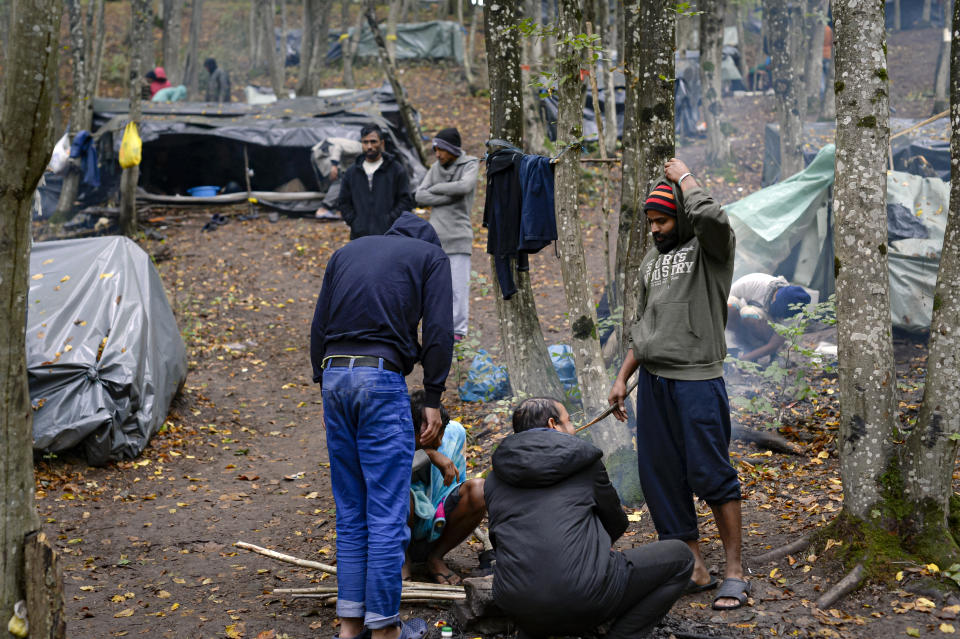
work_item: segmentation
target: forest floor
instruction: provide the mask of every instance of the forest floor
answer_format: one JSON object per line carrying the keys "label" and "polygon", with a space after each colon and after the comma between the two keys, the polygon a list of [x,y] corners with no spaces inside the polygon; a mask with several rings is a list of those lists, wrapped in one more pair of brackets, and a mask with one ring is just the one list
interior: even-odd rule
{"label": "forest floor", "polygon": [[[244,541],[316,561],[336,563],[335,511],[330,489],[320,395],[311,381],[308,344],[309,326],[327,258],[349,239],[345,225],[298,218],[235,220],[245,209],[223,210],[233,221],[210,233],[200,232],[211,210],[154,208],[142,214],[166,240],[143,240],[144,250],[161,257],[158,267],[188,347],[189,377],[162,430],[138,459],[95,469],[69,456],[37,462],[37,498],[46,532],[56,541],[65,573],[68,634],[73,639],[118,636],[294,638],[331,636],[337,632],[335,612],[310,600],[270,594],[273,589],[333,581],[317,571],[281,563],[234,547],[233,542]],[[782,432],[798,449],[795,455],[774,453],[737,441],[730,452],[743,484],[744,552],[754,590],[748,606],[734,612],[711,611],[709,593],[681,598],[658,637],[681,630],[707,636],[891,637],[954,634],[960,599],[923,589],[933,568],[903,563],[823,612],[811,603],[844,574],[836,553],[842,539],[761,566],[754,558],[827,524],[843,504],[834,442],[839,412],[834,378],[822,374],[811,379],[818,396],[785,406]],[[725,100],[724,109],[734,127],[735,166],[712,169],[703,165],[704,141],[683,141],[677,151],[720,202],[731,202],[759,188],[763,151],[763,124],[774,120],[771,96],[747,96]],[[482,155],[488,120],[488,98],[469,96],[456,69],[434,66],[407,66],[402,78],[429,134],[452,123],[460,128],[468,153]],[[920,117],[928,115],[938,30],[896,33],[890,40],[890,74],[898,116]],[[457,380],[470,362],[455,364],[444,399],[451,415],[467,427],[470,477],[487,467],[491,449],[509,433],[508,414],[500,404],[466,404],[457,399]],[[479,228],[484,191],[482,178],[475,213],[471,331],[482,347],[497,355],[496,311],[488,283],[485,229]],[[536,299],[547,343],[563,343],[570,335],[558,261],[549,250],[531,260]],[[604,222],[597,196],[601,180],[608,179],[614,198],[619,191],[617,174],[604,178],[596,169],[583,186],[584,240],[596,299],[604,281]],[[926,347],[920,342],[897,340],[897,356],[903,420],[914,416],[922,391]],[[709,508],[698,504],[707,563],[722,571],[722,551]],[[618,549],[650,542],[656,537],[647,510],[630,511],[631,524]],[[452,552],[450,565],[464,576],[477,567],[478,542],[473,540]],[[401,614],[423,616],[431,623],[453,622],[449,606],[404,606]],[[766,427],[762,416],[736,411],[738,421],[757,427]],[[411,388],[420,384],[416,371],[408,380]]]}

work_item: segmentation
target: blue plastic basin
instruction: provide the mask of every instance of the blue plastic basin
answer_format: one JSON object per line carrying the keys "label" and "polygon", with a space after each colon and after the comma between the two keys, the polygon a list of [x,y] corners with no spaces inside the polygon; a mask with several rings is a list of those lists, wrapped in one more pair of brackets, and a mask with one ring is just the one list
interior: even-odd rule
{"label": "blue plastic basin", "polygon": [[208,186],[198,186],[187,189],[188,194],[193,197],[209,197],[216,196],[220,190],[218,186]]}

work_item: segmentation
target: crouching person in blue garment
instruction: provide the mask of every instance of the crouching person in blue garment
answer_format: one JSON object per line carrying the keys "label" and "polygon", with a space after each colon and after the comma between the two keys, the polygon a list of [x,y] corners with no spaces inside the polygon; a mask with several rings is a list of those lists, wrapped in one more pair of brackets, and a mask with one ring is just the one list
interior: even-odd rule
{"label": "crouching person in blue garment", "polygon": [[667,612],[686,588],[695,563],[691,550],[680,540],[657,542],[619,552],[612,550],[610,545],[624,533],[628,523],[617,494],[609,480],[598,448],[576,437],[566,409],[556,399],[534,398],[523,401],[513,414],[514,434],[504,439],[493,455],[493,471],[486,479],[484,489],[491,535],[497,558],[494,568],[493,599],[529,637],[586,634],[602,623],[611,622],[607,639],[625,639],[645,636]]}
{"label": "crouching person in blue garment", "polygon": [[[409,535],[407,524],[411,465],[416,444],[405,377],[419,360],[423,367],[424,398],[422,442],[434,442],[443,431],[439,407],[453,352],[452,291],[449,261],[432,226],[407,211],[399,216],[386,234],[358,238],[336,251],[327,263],[311,329],[311,357],[314,381],[322,384],[324,420],[336,511],[338,585],[337,613],[341,620],[340,639],[353,639],[366,629],[372,630],[372,639],[419,639],[427,632],[423,619],[411,619],[400,625],[401,571]],[[418,340],[418,326],[422,322],[422,347]]]}
{"label": "crouching person in blue garment", "polygon": [[[410,576],[411,562],[425,558],[425,568],[432,581],[441,584],[459,584],[462,579],[445,564],[444,556],[469,537],[482,520],[486,513],[483,491],[484,480],[479,478],[467,480],[464,451],[466,432],[462,425],[450,419],[445,409],[441,406],[441,420],[444,426],[442,438],[422,444],[414,458],[411,486],[411,509],[409,522],[413,540],[408,550],[403,572],[404,579]],[[415,431],[420,433],[425,396],[421,390],[411,393],[411,410]]]}

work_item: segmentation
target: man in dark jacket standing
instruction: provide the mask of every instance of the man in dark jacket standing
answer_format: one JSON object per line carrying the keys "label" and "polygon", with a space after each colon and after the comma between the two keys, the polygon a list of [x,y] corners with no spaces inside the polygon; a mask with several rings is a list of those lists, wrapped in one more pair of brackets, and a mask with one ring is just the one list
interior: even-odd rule
{"label": "man in dark jacket standing", "polygon": [[643,206],[656,243],[640,264],[637,317],[632,318],[628,352],[609,396],[616,418],[625,421],[624,400],[627,380],[637,371],[638,459],[642,489],[660,539],[685,540],[696,558],[691,591],[706,590],[716,587],[699,550],[694,494],[709,504],[716,519],[725,554],[725,576],[713,603],[715,609],[734,609],[746,603],[751,585],[744,578],[741,556],[741,493],[737,472],[730,462],[728,449],[731,435],[728,399],[722,375],[726,348],[724,331],[734,263],[735,237],[725,212],[701,187],[683,162],[674,157],[665,164],[665,180],[656,185]]}
{"label": "man in dark jacket standing", "polygon": [[205,96],[205,101],[210,102],[227,103],[231,101],[231,90],[229,74],[223,69],[219,68],[214,58],[210,57],[204,61],[204,68],[209,72]]}
{"label": "man in dark jacket standing", "polygon": [[362,153],[344,175],[337,205],[345,222],[350,226],[350,240],[370,235],[383,235],[403,211],[411,211],[414,205],[409,189],[409,181],[404,167],[392,154],[385,152],[382,134],[376,126],[368,125],[361,130]]}
{"label": "man in dark jacket standing", "polygon": [[688,584],[694,558],[684,543],[675,540],[659,542],[621,552],[611,551],[611,545],[627,529],[627,520],[601,460],[601,450],[576,437],[566,409],[553,398],[532,398],[520,403],[513,416],[514,434],[504,439],[493,455],[493,471],[485,480],[484,493],[497,560],[494,569],[493,600],[530,636],[575,635],[589,632],[602,622],[613,621],[607,639],[625,639],[643,636],[663,617]]}
{"label": "man in dark jacket standing", "polygon": [[[419,639],[427,630],[422,620],[409,620],[398,630],[402,564],[410,533],[407,527],[411,465],[416,445],[405,378],[418,360],[422,363],[425,394],[421,442],[431,443],[443,434],[439,406],[453,352],[452,291],[449,262],[432,227],[412,213],[402,213],[385,235],[360,238],[337,250],[327,264],[311,330],[311,357],[314,381],[322,384],[323,407],[336,516],[338,571],[337,615],[341,618],[340,638],[351,639],[359,635],[365,626],[373,631],[373,639]],[[422,347],[418,342],[418,325],[422,322]]]}

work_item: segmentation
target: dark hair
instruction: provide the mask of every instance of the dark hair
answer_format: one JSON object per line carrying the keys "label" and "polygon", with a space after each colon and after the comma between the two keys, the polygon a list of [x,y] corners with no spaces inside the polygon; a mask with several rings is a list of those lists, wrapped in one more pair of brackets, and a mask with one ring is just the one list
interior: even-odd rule
{"label": "dark hair", "polygon": [[[419,440],[422,425],[423,411],[425,400],[425,393],[422,389],[410,393],[411,415],[417,440]],[[444,427],[449,423],[450,417],[445,408],[441,404],[440,408],[441,420]]]}
{"label": "dark hair", "polygon": [[367,124],[362,127],[360,134],[361,139],[371,133],[376,133],[379,139],[383,141],[383,135],[379,127],[375,125],[371,124]]}
{"label": "dark hair", "polygon": [[518,433],[535,428],[547,427],[550,418],[560,422],[560,413],[559,408],[561,404],[558,400],[548,397],[534,397],[522,401],[514,411],[512,419],[513,432]]}
{"label": "dark hair", "polygon": [[215,59],[211,57],[209,57],[204,60],[203,66],[212,72],[214,70],[218,67],[217,66]]}

